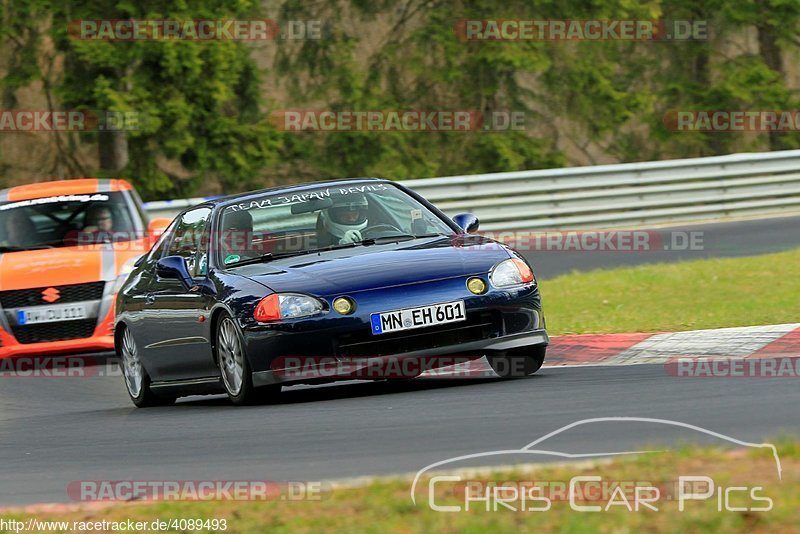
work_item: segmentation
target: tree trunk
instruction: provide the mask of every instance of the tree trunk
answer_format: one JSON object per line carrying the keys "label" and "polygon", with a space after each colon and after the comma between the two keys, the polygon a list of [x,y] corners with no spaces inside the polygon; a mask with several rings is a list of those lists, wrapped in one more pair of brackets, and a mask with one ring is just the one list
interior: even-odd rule
{"label": "tree trunk", "polygon": [[[710,66],[710,51],[707,43],[701,43],[694,57],[694,61],[692,67],[693,80],[700,86],[706,89],[710,87],[711,83]],[[728,153],[719,132],[703,132],[702,135],[707,139],[709,147],[714,155],[723,155]]]}
{"label": "tree trunk", "polygon": [[115,130],[116,131],[100,132],[98,135],[98,141],[100,168],[104,170],[117,172],[126,167],[129,161],[128,143],[125,131]]}
{"label": "tree trunk", "polygon": [[[773,28],[765,24],[758,24],[757,29],[759,50],[759,54],[767,67],[780,75],[783,80],[784,72],[782,61],[782,54]],[[773,131],[769,132],[769,140],[770,150],[780,150],[785,147],[781,141],[782,134],[779,132]],[[758,3],[764,10],[769,9],[763,0],[759,0]]]}
{"label": "tree trunk", "polygon": [[782,62],[782,55],[775,36],[771,28],[763,26],[758,26],[758,34],[759,52],[765,64],[774,71],[782,75],[784,74]]}

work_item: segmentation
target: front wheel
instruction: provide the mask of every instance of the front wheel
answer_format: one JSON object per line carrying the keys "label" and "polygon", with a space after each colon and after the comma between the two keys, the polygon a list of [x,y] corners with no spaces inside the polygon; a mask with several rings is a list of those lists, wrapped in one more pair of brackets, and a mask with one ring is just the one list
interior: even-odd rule
{"label": "front wheel", "polygon": [[120,365],[128,393],[134,405],[140,408],[169,405],[175,402],[175,397],[158,395],[152,391],[150,378],[143,366],[139,357],[139,351],[134,337],[130,329],[124,326],[116,347],[117,355],[120,359]]}
{"label": "front wheel", "polygon": [[544,361],[546,353],[546,346],[539,346],[535,347],[525,347],[508,351],[500,355],[492,355],[488,357],[489,364],[495,372],[502,378],[519,378],[531,375],[537,372],[541,367]]}
{"label": "front wheel", "polygon": [[230,400],[236,405],[245,405],[273,400],[279,394],[281,386],[269,386],[257,388],[253,385],[251,368],[245,353],[243,339],[239,329],[231,317],[226,314],[220,320],[217,325],[215,351],[223,386]]}

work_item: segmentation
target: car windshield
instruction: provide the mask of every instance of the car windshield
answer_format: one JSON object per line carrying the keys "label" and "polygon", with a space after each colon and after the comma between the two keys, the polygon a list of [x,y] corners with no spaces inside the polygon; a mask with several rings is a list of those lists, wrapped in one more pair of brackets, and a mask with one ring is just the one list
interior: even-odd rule
{"label": "car windshield", "polygon": [[331,248],[364,244],[373,244],[382,240],[407,239],[423,236],[451,235],[455,232],[448,224],[411,196],[389,183],[361,183],[339,186],[329,186],[289,193],[274,192],[226,206],[221,216],[219,249],[221,254],[220,262],[230,266],[255,258],[265,258],[306,253]]}
{"label": "car windshield", "polygon": [[123,192],[60,195],[48,197],[0,203],[0,252],[7,252],[124,241],[135,239],[139,227],[128,206]]}

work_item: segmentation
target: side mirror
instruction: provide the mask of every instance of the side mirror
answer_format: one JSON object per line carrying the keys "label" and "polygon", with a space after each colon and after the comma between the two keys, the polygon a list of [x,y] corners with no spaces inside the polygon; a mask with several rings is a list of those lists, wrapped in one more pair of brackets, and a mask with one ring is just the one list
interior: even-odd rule
{"label": "side mirror", "polygon": [[464,213],[453,216],[453,221],[461,228],[467,233],[472,233],[478,230],[479,226],[479,220],[474,214],[468,213]]}
{"label": "side mirror", "polygon": [[151,246],[155,243],[171,223],[173,219],[165,218],[155,218],[150,221],[147,228],[147,238]]}
{"label": "side mirror", "polygon": [[194,286],[194,281],[189,273],[186,261],[182,256],[168,256],[158,260],[156,267],[156,276],[162,279],[172,279],[181,281],[187,290]]}

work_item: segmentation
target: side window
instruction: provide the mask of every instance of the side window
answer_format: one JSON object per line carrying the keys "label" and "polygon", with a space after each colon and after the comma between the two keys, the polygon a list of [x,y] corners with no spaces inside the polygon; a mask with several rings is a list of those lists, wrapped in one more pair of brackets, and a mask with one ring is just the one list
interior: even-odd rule
{"label": "side window", "polygon": [[162,258],[165,254],[170,238],[178,223],[178,221],[173,220],[160,236],[157,242],[153,246],[148,256],[148,261]]}
{"label": "side window", "polygon": [[197,271],[196,276],[206,276],[208,273],[208,255],[210,240],[210,224],[207,224],[201,238],[198,249],[197,258]]}
{"label": "side window", "polygon": [[[211,209],[207,207],[202,207],[185,212],[180,218],[175,229],[174,235],[167,252],[167,256],[182,256],[186,261],[190,275],[194,277],[199,274],[198,253],[201,247],[203,241],[208,220],[211,213]],[[203,246],[204,249],[208,247]]]}

